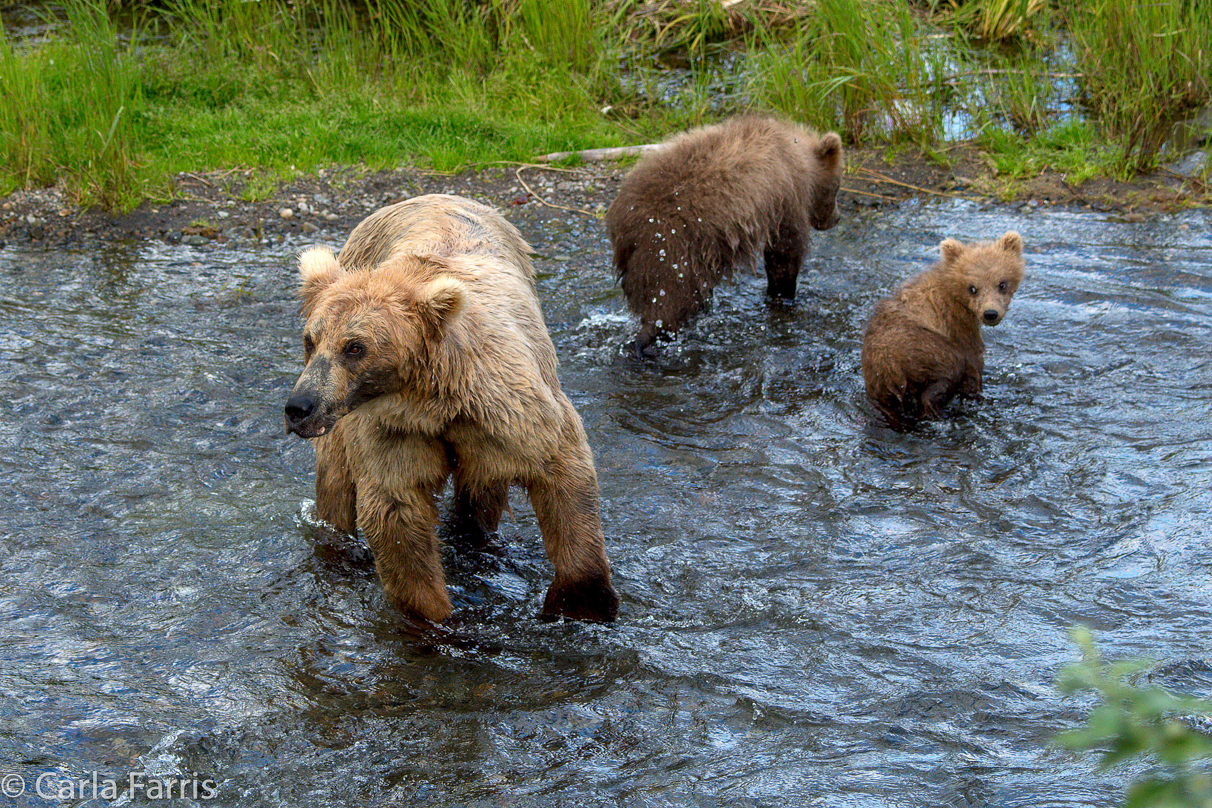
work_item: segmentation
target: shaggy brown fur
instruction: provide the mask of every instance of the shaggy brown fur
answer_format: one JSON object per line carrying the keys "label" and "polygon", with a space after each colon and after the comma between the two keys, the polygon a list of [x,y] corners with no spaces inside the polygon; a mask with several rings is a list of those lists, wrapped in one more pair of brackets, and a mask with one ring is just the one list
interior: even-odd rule
{"label": "shaggy brown fur", "polygon": [[436,537],[437,499],[453,475],[456,528],[475,534],[495,532],[512,483],[527,487],[555,575],[543,607],[544,615],[611,621],[618,610],[599,518],[598,488],[592,456],[581,421],[557,381],[555,352],[538,305],[529,248],[515,228],[490,208],[458,197],[431,194],[381,209],[356,226],[338,257],[322,246],[305,251],[299,261],[306,365],[285,407],[287,430],[316,441],[316,506],[318,515],[346,532],[363,529],[387,595],[400,610],[439,622],[451,613]]}
{"label": "shaggy brown fur", "polygon": [[1024,274],[1023,241],[1017,232],[1009,231],[996,242],[965,245],[950,238],[941,243],[942,260],[931,269],[909,280],[891,297],[879,302],[867,327],[862,348],[862,368],[868,394],[894,426],[902,427],[920,418],[937,418],[954,395],[975,396],[981,392],[984,348],[980,325],[994,326],[1001,322]]}
{"label": "shaggy brown fur", "polygon": [[843,146],[836,132],[820,136],[807,129],[771,118],[747,116],[680,134],[639,162],[626,178],[605,217],[613,244],[615,269],[631,310],[641,318],[641,328],[633,346],[640,353],[657,338],[675,332],[705,306],[719,280],[730,277],[738,264],[755,268],[759,252],[764,259],[770,297],[793,300],[799,271],[806,253],[811,229],[826,230],[838,222],[836,199],[842,168]]}

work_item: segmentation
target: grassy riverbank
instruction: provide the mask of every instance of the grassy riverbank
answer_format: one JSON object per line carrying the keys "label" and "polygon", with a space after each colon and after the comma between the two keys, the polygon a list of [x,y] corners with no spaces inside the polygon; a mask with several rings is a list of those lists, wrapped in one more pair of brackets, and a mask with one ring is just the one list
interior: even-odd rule
{"label": "grassy riverbank", "polygon": [[810,2],[687,0],[310,0],[176,0],[152,6],[69,1],[53,8],[53,25],[23,32],[10,23],[0,44],[0,192],[61,182],[79,204],[119,210],[170,194],[171,178],[181,173],[250,166],[261,172],[240,191],[253,198],[293,173],[329,164],[363,165],[370,169],[406,164],[446,171],[503,161],[524,162],[541,153],[656,140],[668,132],[752,108],[778,111],[822,129],[838,129],[850,144],[919,152],[945,163],[948,144],[961,140],[985,153],[989,172],[1012,182],[1050,167],[1078,181],[1096,175],[1124,177],[1177,155],[1172,126],[1207,108],[1212,91],[1212,5],[1204,3],[1077,0],[1054,7],[1040,0],[814,0]]}

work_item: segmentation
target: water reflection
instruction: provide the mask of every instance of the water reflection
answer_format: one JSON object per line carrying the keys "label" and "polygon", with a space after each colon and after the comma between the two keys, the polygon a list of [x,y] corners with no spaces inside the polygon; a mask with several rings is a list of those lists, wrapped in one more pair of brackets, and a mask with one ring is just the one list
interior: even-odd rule
{"label": "water reflection", "polygon": [[[519,493],[496,549],[446,552],[456,618],[439,634],[408,629],[386,603],[365,552],[310,520],[310,449],[282,434],[280,407],[300,363],[290,246],[261,252],[140,245],[83,253],[0,250],[0,475],[6,491],[0,530],[0,773],[126,776],[130,771],[215,778],[219,805],[551,805],[1078,806],[1113,803],[1128,774],[1105,774],[1046,745],[1085,711],[1050,687],[1059,666],[1077,655],[1063,632],[1076,621],[1091,626],[1107,654],[1154,656],[1165,684],[1206,695],[1212,445],[1212,237],[1206,212],[1129,225],[1077,212],[1019,214],[965,205],[920,204],[849,220],[815,241],[795,307],[769,308],[757,277],[721,287],[713,308],[654,362],[635,363],[616,352],[633,328],[608,276],[608,244],[596,223],[525,212],[513,217],[542,253],[540,292],[561,360],[562,383],[582,414],[598,459],[603,518],[623,605],[617,626],[545,625],[536,619],[549,573],[533,515]],[[858,363],[861,332],[872,303],[925,264],[942,237],[985,238],[1014,228],[1025,235],[1029,272],[1004,325],[989,333],[985,400],[962,405],[956,419],[902,434],[883,427],[863,395]],[[27,793],[13,805],[49,804]]]}

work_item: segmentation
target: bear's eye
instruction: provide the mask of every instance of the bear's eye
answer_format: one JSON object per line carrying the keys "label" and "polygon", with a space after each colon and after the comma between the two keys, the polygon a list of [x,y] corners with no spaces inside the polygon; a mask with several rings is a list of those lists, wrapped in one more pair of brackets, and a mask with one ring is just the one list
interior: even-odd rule
{"label": "bear's eye", "polygon": [[1006,281],[1001,281],[998,286],[999,291],[1005,292],[1008,285]]}
{"label": "bear's eye", "polygon": [[345,347],[343,351],[346,358],[353,359],[360,359],[365,355],[366,349],[364,345],[357,341],[350,341]]}
{"label": "bear's eye", "polygon": [[974,285],[970,285],[968,288],[969,293],[972,295],[976,295],[978,291],[977,287]]}
{"label": "bear's eye", "polygon": [[305,354],[310,355],[314,350],[315,346],[314,342],[310,336],[304,336],[303,341],[303,345]]}

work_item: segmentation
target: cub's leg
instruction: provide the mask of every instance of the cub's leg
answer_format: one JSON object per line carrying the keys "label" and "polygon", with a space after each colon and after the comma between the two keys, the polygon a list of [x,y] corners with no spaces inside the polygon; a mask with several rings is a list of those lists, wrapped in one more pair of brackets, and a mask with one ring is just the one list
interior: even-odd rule
{"label": "cub's leg", "polygon": [[936,419],[940,417],[944,409],[954,396],[958,385],[958,380],[954,378],[945,378],[934,381],[923,390],[920,396],[920,409],[922,417],[928,419]]}
{"label": "cub's leg", "polygon": [[351,534],[356,531],[356,488],[353,476],[349,468],[346,449],[344,422],[338,421],[331,432],[315,440],[316,466],[316,516],[331,524],[340,531]]}
{"label": "cub's leg", "polygon": [[969,363],[965,369],[965,374],[959,386],[958,394],[964,397],[972,398],[979,397],[982,391],[983,361],[979,361],[975,363]]}
{"label": "cub's leg", "polygon": [[561,616],[585,621],[608,622],[616,618],[619,601],[611,582],[610,566],[606,556],[599,514],[599,491],[591,455],[578,417],[573,413],[565,431],[566,437],[561,454],[545,465],[546,474],[531,481],[528,486],[531,502],[539,523],[547,554],[555,568],[555,576],[545,598],[542,614],[550,618]]}
{"label": "cub's leg", "polygon": [[764,261],[768,282],[767,293],[769,297],[789,301],[794,300],[799,272],[807,252],[807,245],[802,224],[784,221],[764,251]]}
{"label": "cub's leg", "polygon": [[[928,419],[935,419],[941,417],[947,404],[971,382],[971,363],[951,345],[940,342],[924,377],[919,383],[922,416]],[[979,376],[977,382],[979,390]]]}

